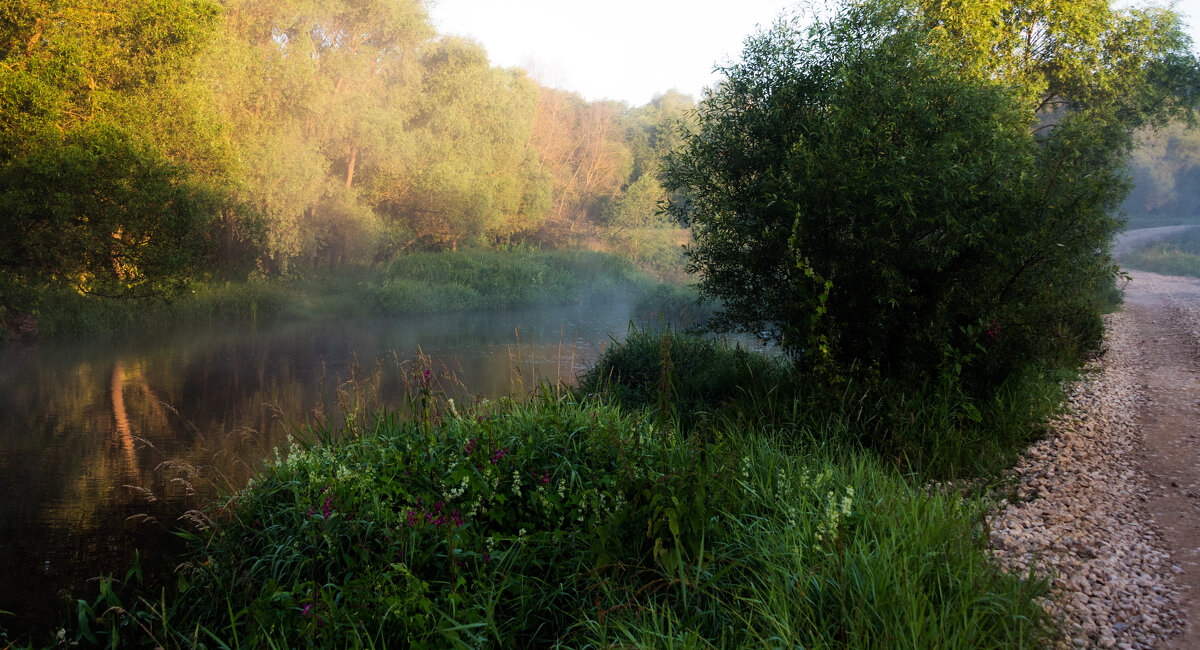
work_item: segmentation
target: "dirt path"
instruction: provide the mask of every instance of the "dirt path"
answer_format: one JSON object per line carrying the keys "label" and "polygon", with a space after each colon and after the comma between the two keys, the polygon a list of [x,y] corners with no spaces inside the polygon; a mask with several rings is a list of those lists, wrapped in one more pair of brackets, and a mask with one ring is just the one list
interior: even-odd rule
{"label": "dirt path", "polygon": [[1127,287],[1125,312],[1132,321],[1136,332],[1137,357],[1136,376],[1145,399],[1135,421],[1142,440],[1139,459],[1145,490],[1144,513],[1159,530],[1164,549],[1168,552],[1179,596],[1177,607],[1183,621],[1182,631],[1166,640],[1161,648],[1200,649],[1200,280],[1166,276],[1134,271],[1132,283]]}
{"label": "dirt path", "polygon": [[1106,353],[1090,364],[1082,380],[1069,387],[1070,412],[1052,422],[1049,434],[1031,446],[1011,471],[1016,487],[989,520],[993,555],[1021,574],[1031,569],[1051,579],[1051,598],[1047,604],[1064,634],[1057,645],[1063,648],[1177,649],[1200,650],[1200,279],[1172,277],[1134,271],[1121,312],[1107,316]]}

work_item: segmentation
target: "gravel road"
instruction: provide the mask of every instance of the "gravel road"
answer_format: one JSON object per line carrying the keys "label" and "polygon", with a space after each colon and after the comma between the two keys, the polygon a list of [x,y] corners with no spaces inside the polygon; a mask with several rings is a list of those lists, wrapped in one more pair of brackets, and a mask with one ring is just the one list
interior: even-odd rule
{"label": "gravel road", "polygon": [[1070,390],[1070,412],[1053,423],[1052,434],[1032,446],[1012,472],[1016,484],[1011,503],[1002,499],[990,523],[993,552],[1000,561],[1019,571],[1033,569],[1052,578],[1052,600],[1046,605],[1059,618],[1066,635],[1060,642],[1061,647],[1142,648],[1200,648],[1200,280],[1132,271],[1123,311],[1107,316],[1106,352]]}

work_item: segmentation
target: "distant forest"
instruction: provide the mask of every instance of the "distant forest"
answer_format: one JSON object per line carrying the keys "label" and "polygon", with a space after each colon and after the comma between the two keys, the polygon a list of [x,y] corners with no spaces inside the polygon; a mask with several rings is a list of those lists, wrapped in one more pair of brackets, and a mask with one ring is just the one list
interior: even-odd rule
{"label": "distant forest", "polygon": [[96,295],[159,295],[198,275],[286,275],[359,264],[379,264],[410,252],[475,247],[549,246],[617,250],[648,267],[677,268],[686,232],[657,214],[656,206],[665,196],[657,174],[661,156],[673,146],[694,99],[669,91],[643,106],[585,99],[574,93],[539,85],[521,69],[492,67],[483,47],[472,40],[436,34],[422,0],[8,0],[0,11],[0,300],[14,307],[25,301],[17,294],[41,286],[65,286]]}
{"label": "distant forest", "polygon": [[1200,223],[1200,129],[1176,122],[1157,130],[1148,130],[1141,134],[1140,145],[1131,155],[1130,168],[1134,187],[1124,207],[1129,219],[1129,228],[1192,223]]}

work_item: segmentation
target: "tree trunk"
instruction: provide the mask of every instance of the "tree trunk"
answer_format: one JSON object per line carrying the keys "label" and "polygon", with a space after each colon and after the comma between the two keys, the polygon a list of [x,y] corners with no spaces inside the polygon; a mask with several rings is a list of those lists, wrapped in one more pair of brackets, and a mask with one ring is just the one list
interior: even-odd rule
{"label": "tree trunk", "polygon": [[351,146],[349,155],[346,181],[345,186],[348,190],[351,187],[356,165],[358,149],[357,147]]}

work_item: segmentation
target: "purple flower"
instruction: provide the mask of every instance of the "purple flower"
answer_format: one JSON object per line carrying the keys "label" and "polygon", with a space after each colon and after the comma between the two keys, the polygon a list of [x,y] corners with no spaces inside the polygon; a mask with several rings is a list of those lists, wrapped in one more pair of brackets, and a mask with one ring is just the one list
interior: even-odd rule
{"label": "purple flower", "polygon": [[311,611],[313,607],[312,603],[305,605],[305,606],[302,611],[302,615],[305,616],[309,616]]}
{"label": "purple flower", "polygon": [[333,509],[331,502],[331,497],[327,495],[325,498],[324,503],[322,507],[322,514],[324,518],[328,518],[331,514]]}

